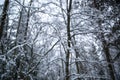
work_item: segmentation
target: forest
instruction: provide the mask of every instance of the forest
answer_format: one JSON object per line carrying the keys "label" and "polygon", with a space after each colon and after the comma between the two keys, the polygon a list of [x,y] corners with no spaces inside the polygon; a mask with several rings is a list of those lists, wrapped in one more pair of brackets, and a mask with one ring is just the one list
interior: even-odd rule
{"label": "forest", "polygon": [[120,80],[120,0],[0,0],[0,80]]}

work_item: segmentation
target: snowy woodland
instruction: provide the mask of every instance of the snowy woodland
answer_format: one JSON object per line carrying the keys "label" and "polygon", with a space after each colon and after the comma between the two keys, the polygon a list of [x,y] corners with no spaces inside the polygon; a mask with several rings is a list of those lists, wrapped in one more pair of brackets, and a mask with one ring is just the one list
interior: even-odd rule
{"label": "snowy woodland", "polygon": [[120,80],[120,0],[0,0],[0,80]]}

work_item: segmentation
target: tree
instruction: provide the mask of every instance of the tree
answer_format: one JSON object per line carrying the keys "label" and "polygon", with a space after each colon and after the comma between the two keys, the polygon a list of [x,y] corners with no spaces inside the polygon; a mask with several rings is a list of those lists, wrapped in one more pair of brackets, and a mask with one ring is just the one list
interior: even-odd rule
{"label": "tree", "polygon": [[66,55],[66,76],[65,80],[70,80],[70,76],[69,65],[69,61],[70,53],[71,43],[71,39],[70,28],[71,18],[70,20],[71,16],[72,4],[72,0],[67,0],[67,6],[66,4],[67,8],[67,47],[68,47]]}
{"label": "tree", "polygon": [[1,20],[0,25],[0,40],[1,40],[4,28],[5,24],[5,23],[7,16],[9,5],[9,0],[5,0],[3,10],[1,15],[2,15],[1,19],[0,22]]}
{"label": "tree", "polygon": [[[0,80],[17,80],[21,79],[26,80],[84,80],[82,79],[89,80],[119,80],[120,64],[119,65],[120,53],[120,36],[119,29],[120,21],[119,17],[120,17],[119,0],[47,0],[43,1],[39,0],[14,0],[8,1],[10,0],[5,0],[4,4],[2,5],[0,7],[3,8],[1,15],[0,22],[0,38],[1,42],[0,47],[1,48],[0,53]],[[8,13],[9,10],[9,15]]]}
{"label": "tree", "polygon": [[[5,0],[4,2],[3,9],[1,14],[0,23],[0,58],[1,56],[0,61],[1,61],[0,66],[1,66],[0,73],[0,78],[3,76],[1,75],[5,73],[5,71],[6,61],[2,59],[7,59],[5,57],[7,56],[4,55],[6,51],[5,51],[7,48],[6,44],[7,45],[6,43],[8,42],[7,39],[7,35],[5,34],[7,34],[8,20],[8,14],[9,4],[9,0]],[[3,37],[4,35],[4,39]]]}
{"label": "tree", "polygon": [[[98,21],[99,30],[103,31],[99,34],[100,39],[99,37],[100,41],[101,40],[103,48],[104,54],[105,54],[108,65],[108,69],[110,74],[111,79],[114,80],[115,80],[115,77],[114,66],[112,62],[112,58],[110,52],[108,44],[110,42],[107,42],[106,38],[105,40],[105,35],[101,26],[101,25],[103,21],[100,19]],[[94,0],[94,4],[95,8],[101,11],[105,8],[103,8],[101,7],[105,5],[102,5],[106,2],[100,2],[103,0],[98,1]],[[114,3],[115,3],[115,1],[111,1]],[[113,3],[113,5],[114,5],[114,4]]]}

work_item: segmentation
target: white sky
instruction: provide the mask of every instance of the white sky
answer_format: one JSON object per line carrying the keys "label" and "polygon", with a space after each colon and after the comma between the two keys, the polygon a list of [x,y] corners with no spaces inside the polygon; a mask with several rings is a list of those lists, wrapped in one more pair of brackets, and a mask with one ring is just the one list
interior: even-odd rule
{"label": "white sky", "polygon": [[4,0],[0,0],[0,5],[4,3]]}

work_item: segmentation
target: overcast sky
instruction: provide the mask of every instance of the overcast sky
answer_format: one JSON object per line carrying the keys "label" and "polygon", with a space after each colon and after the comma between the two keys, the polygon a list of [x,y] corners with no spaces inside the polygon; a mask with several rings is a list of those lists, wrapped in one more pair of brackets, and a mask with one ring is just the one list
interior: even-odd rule
{"label": "overcast sky", "polygon": [[0,0],[0,5],[4,3],[4,0]]}

